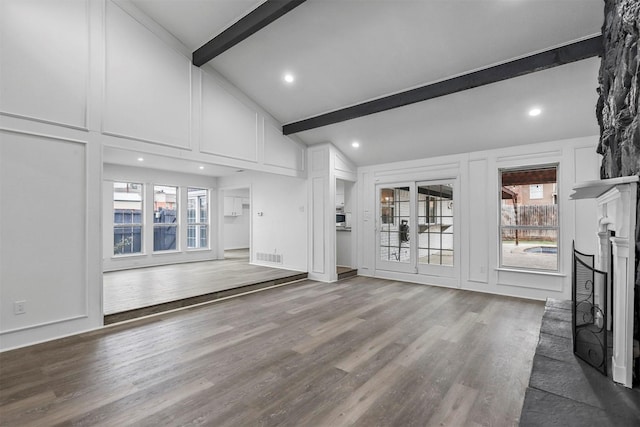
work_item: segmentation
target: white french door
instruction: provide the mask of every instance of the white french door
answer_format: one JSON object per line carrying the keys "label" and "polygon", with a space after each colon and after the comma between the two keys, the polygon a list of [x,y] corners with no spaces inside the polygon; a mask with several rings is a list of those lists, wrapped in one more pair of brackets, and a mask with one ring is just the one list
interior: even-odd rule
{"label": "white french door", "polygon": [[455,179],[434,181],[404,182],[376,185],[376,200],[377,208],[376,231],[377,258],[376,268],[382,270],[447,277],[454,277],[456,273],[454,266],[455,252],[454,199]]}
{"label": "white french door", "polygon": [[444,180],[440,181],[416,182],[417,212],[416,240],[417,248],[417,265],[418,273],[438,276],[451,277],[455,276],[454,261],[454,180]]}
{"label": "white french door", "polygon": [[415,243],[411,236],[411,232],[415,219],[412,213],[415,209],[415,199],[412,194],[415,186],[412,182],[387,185],[377,185],[376,190],[377,208],[376,231],[377,257],[376,268],[384,270],[416,273]]}

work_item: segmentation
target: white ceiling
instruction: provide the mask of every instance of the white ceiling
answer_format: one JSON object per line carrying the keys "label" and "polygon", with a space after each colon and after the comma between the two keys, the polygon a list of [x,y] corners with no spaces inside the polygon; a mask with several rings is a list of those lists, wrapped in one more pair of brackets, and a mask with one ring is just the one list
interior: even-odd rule
{"label": "white ceiling", "polygon": [[[283,124],[443,79],[598,34],[603,20],[603,0],[309,0],[208,63]],[[331,141],[358,165],[366,165],[598,134],[594,113],[599,59],[594,58],[389,111],[300,133],[298,137],[308,145]],[[262,2],[254,0],[131,0],[135,5],[170,32],[192,51],[198,48]],[[544,111],[538,118],[528,117],[527,112],[534,104]],[[297,80],[289,86],[282,79],[284,72],[292,72]],[[354,151],[350,144],[357,139],[362,146]]]}

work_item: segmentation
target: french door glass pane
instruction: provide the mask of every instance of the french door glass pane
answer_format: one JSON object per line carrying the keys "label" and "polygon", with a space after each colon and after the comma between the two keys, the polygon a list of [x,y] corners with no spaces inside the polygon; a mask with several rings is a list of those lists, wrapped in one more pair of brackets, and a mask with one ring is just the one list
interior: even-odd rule
{"label": "french door glass pane", "polygon": [[428,265],[443,265],[452,266],[454,253],[453,248],[454,239],[453,228],[453,184],[438,184],[436,185],[418,185],[417,203],[418,209],[418,263]]}
{"label": "french door glass pane", "polygon": [[411,255],[410,248],[410,232],[409,227],[411,215],[410,187],[389,187],[380,189],[380,237],[380,259],[385,261],[396,262],[409,263]]}

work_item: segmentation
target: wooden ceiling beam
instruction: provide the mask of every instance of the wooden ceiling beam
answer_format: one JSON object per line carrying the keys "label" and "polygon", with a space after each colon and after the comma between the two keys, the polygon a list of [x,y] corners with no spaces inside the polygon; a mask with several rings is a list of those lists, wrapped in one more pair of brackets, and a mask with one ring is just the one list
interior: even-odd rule
{"label": "wooden ceiling beam", "polygon": [[438,82],[362,103],[302,120],[285,124],[282,129],[284,136],[313,129],[416,103],[524,75],[596,56],[601,56],[603,51],[603,42],[602,35],[593,37],[538,53]]}
{"label": "wooden ceiling beam", "polygon": [[192,53],[192,61],[193,65],[200,67],[225,51],[244,40],[261,29],[306,1],[307,0],[267,0],[255,9],[218,35]]}

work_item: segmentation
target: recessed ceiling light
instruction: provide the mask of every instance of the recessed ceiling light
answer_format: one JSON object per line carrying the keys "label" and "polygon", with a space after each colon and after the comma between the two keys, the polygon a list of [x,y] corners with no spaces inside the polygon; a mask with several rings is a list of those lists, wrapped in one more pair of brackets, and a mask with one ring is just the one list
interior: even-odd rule
{"label": "recessed ceiling light", "polygon": [[528,114],[531,116],[537,116],[541,114],[541,109],[539,108],[534,108],[530,110]]}
{"label": "recessed ceiling light", "polygon": [[295,77],[290,73],[286,73],[284,76],[284,81],[288,83],[293,83],[295,79]]}
{"label": "recessed ceiling light", "polygon": [[144,158],[142,157],[140,157],[136,159],[140,162],[143,162],[144,160]]}
{"label": "recessed ceiling light", "polygon": [[200,171],[201,170],[204,170],[204,166],[199,166]]}
{"label": "recessed ceiling light", "polygon": [[357,148],[360,146],[359,142],[357,141],[355,141],[351,143],[352,147]]}

